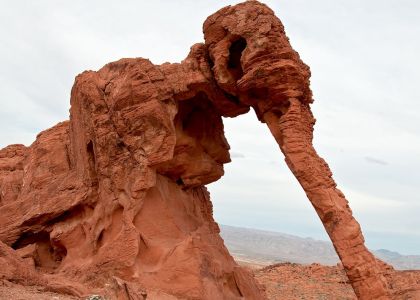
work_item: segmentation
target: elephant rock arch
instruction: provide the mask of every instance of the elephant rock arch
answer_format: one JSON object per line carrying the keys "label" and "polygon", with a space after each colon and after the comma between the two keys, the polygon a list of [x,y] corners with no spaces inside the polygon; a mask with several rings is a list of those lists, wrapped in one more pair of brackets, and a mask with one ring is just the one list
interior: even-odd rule
{"label": "elephant rock arch", "polygon": [[343,264],[353,288],[360,299],[389,299],[391,294],[388,282],[392,271],[372,255],[365,246],[360,226],[355,220],[344,196],[337,188],[327,164],[317,154],[312,145],[312,132],[315,121],[310,110],[312,95],[309,85],[310,71],[290,45],[282,24],[268,7],[256,1],[248,1],[239,5],[226,7],[207,18],[203,27],[205,43],[193,45],[187,58],[180,63],[156,65],[144,58],[124,59],[108,64],[98,71],[86,71],[77,76],[71,95],[70,119],[39,134],[32,146],[12,145],[0,150],[0,185],[1,189],[0,214],[0,250],[10,267],[2,268],[3,276],[80,296],[97,293],[117,299],[146,295],[159,299],[264,299],[265,295],[249,272],[237,266],[224,245],[212,216],[212,205],[205,185],[223,176],[223,164],[230,162],[229,146],[224,136],[222,117],[234,117],[253,109],[261,122],[266,123],[286,158],[287,164],[302,186],[324,225]]}

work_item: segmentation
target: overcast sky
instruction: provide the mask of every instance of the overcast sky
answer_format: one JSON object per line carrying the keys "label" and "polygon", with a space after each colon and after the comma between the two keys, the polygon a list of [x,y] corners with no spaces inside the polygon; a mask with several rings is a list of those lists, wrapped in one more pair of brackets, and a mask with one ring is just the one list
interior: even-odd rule
{"label": "overcast sky", "polygon": [[[374,249],[385,248],[405,254],[420,254],[420,67],[420,1],[388,0],[322,0],[318,1],[280,0],[266,2],[281,19],[293,46],[312,70],[312,88],[315,100],[312,108],[317,119],[314,142],[319,153],[329,163],[338,184],[347,197],[356,217],[362,225],[368,246]],[[192,44],[203,41],[202,24],[207,16],[222,7],[240,1],[91,1],[80,0],[66,1],[0,1],[0,148],[13,143],[31,144],[38,132],[68,118],[70,92],[75,75],[87,69],[96,70],[108,62],[124,57],[146,57],[155,63],[178,62],[186,56]],[[225,120],[225,130],[232,149],[232,163],[225,166],[226,175],[216,183],[210,185],[216,220],[223,224],[265,229],[321,239],[328,239],[321,223],[302,190],[284,162],[283,157],[266,127],[258,122],[252,113],[237,118]]]}

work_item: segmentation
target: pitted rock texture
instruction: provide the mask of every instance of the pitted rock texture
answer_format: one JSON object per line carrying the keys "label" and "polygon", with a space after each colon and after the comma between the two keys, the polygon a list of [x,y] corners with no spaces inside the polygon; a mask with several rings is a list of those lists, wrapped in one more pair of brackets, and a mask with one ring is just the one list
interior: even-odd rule
{"label": "pitted rock texture", "polygon": [[[333,266],[324,266],[319,264],[303,265],[291,263],[279,263],[281,264],[271,265],[254,271],[257,281],[264,286],[267,296],[269,300],[288,299],[292,300],[309,299],[328,299],[351,300],[357,299],[345,273],[341,265]],[[420,271],[405,271],[401,272],[392,272],[389,276],[388,280],[393,282],[395,290],[405,291],[405,296],[401,299],[420,299],[420,293],[411,292],[407,292],[411,286],[414,290],[415,286],[420,282]],[[396,296],[397,299],[401,296]]]}
{"label": "pitted rock texture", "polygon": [[237,265],[227,251],[212,216],[212,205],[205,185],[223,176],[223,164],[230,162],[229,146],[224,136],[222,117],[234,117],[253,109],[261,121],[267,124],[285,156],[287,164],[304,189],[328,232],[356,294],[361,299],[385,299],[407,295],[408,289],[395,289],[386,275],[393,272],[380,262],[366,249],[359,224],[355,220],[344,196],[337,188],[327,164],[316,153],[312,145],[313,118],[310,108],[312,96],[309,86],[310,71],[290,45],[281,23],[268,7],[256,1],[249,1],[238,5],[221,9],[206,20],[203,27],[205,43],[192,46],[189,55],[181,63],[154,65],[147,59],[123,59],[108,64],[98,71],[87,71],[77,76],[71,95],[70,119],[42,132],[31,146],[13,145],[0,150],[0,259],[0,274],[2,279],[23,280],[28,284],[41,285],[50,290],[81,296],[99,294],[115,299],[143,299],[146,294],[152,299],[264,299],[265,295],[249,272]]}
{"label": "pitted rock texture", "polygon": [[239,299],[243,297],[254,299],[264,298],[250,273],[236,265],[219,236],[219,229],[212,216],[212,206],[205,185],[223,176],[223,163],[230,162],[228,142],[224,139],[222,117],[210,100],[224,97],[211,80],[211,72],[205,60],[205,45],[196,45],[183,63],[155,66],[145,59],[125,59],[107,65],[97,72],[85,72],[78,76],[72,90],[70,120],[41,133],[30,147],[12,145],[0,151],[0,182],[2,190],[0,229],[0,239],[16,251],[9,249],[27,263],[27,270],[37,274],[50,289],[84,296],[94,293],[106,295],[111,298],[140,297],[142,292],[168,299]]}

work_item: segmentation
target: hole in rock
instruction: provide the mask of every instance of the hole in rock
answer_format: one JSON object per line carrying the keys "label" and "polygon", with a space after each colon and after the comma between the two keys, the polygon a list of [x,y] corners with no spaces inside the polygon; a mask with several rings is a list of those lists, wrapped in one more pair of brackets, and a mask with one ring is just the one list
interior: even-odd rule
{"label": "hole in rock", "polygon": [[[223,118],[225,135],[230,147],[231,162],[224,165],[225,174],[222,178],[208,185],[214,209],[214,217],[218,224],[280,232],[303,237],[310,237],[323,240],[329,240],[324,228],[306,195],[284,161],[284,157],[266,125],[261,123],[253,111],[235,118]],[[253,243],[252,236],[240,236],[236,235],[235,240],[243,242],[245,247],[256,247]],[[264,249],[258,245],[255,249]],[[266,247],[272,247],[268,243]],[[262,256],[265,250],[261,250]]]}
{"label": "hole in rock", "polygon": [[97,244],[98,248],[101,248],[103,245],[104,231],[106,230],[102,230],[99,235],[97,240]]}
{"label": "hole in rock", "polygon": [[96,178],[97,177],[96,168],[96,163],[94,149],[93,142],[91,141],[89,141],[86,147],[87,154],[88,156],[89,172],[92,178]]}
{"label": "hole in rock", "polygon": [[86,147],[87,148],[87,152],[89,156],[89,160],[92,160],[93,164],[95,163],[95,158],[94,153],[93,142],[91,141],[89,141]]}
{"label": "hole in rock", "polygon": [[45,231],[41,231],[36,233],[32,232],[27,232],[23,233],[20,237],[12,246],[13,249],[20,249],[28,245],[36,244],[36,253],[34,254],[34,258],[35,266],[47,270],[53,270],[57,268],[60,264],[63,259],[67,254],[67,251],[65,247],[59,243],[52,244],[49,233]]}
{"label": "hole in rock", "polygon": [[243,75],[243,70],[241,64],[241,58],[243,50],[245,49],[247,44],[245,39],[241,37],[240,37],[232,43],[229,49],[228,69],[236,80],[240,79]]}
{"label": "hole in rock", "polygon": [[183,184],[184,186],[184,183],[182,179],[183,178],[180,178],[176,180],[176,182],[177,184],[182,186]]}

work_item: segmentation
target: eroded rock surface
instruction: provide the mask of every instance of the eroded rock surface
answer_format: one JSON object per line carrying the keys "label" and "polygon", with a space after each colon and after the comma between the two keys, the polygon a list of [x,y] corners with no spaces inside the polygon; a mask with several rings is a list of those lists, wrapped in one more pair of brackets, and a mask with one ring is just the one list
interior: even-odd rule
{"label": "eroded rock surface", "polygon": [[[301,184],[315,208],[332,240],[357,295],[362,299],[388,299],[394,291],[386,275],[390,271],[374,258],[364,245],[362,233],[342,193],[338,190],[327,165],[316,153],[312,146],[313,117],[310,108],[312,97],[309,85],[310,70],[291,47],[280,22],[268,7],[254,0],[224,8],[208,18],[204,24],[205,43],[192,46],[190,54],[181,63],[154,65],[146,58],[124,59],[108,64],[98,71],[87,71],[77,76],[71,95],[70,120],[42,132],[31,146],[13,145],[0,150],[0,251],[0,276],[4,279],[22,278],[29,284],[42,285],[51,290],[82,296],[96,293],[117,299],[143,299],[146,294],[152,299],[264,299],[265,295],[249,272],[236,265],[219,236],[219,229],[212,216],[212,205],[205,185],[223,176],[223,164],[230,162],[229,146],[224,136],[222,117],[234,117],[253,109],[261,121],[267,124],[285,156],[288,165]],[[398,293],[404,296],[405,290],[398,289]],[[2,268],[12,262],[12,268]]]}
{"label": "eroded rock surface", "polygon": [[219,235],[219,229],[212,216],[212,206],[205,185],[223,176],[223,164],[230,161],[228,144],[224,137],[222,118],[212,101],[225,97],[212,80],[204,45],[196,45],[183,63],[155,66],[145,59],[124,59],[107,65],[97,72],[85,72],[78,76],[72,90],[70,120],[41,133],[29,148],[16,144],[0,151],[0,183],[2,188],[0,230],[0,239],[16,251],[10,250],[27,262],[28,271],[37,273],[46,285],[81,296],[96,292],[120,298],[127,294],[139,295],[143,292],[189,299],[238,299],[243,296],[252,299],[263,298],[250,273],[238,267],[226,249]]}
{"label": "eroded rock surface", "polygon": [[[254,271],[257,281],[265,287],[266,292],[268,299],[272,300],[283,299],[297,300],[304,299],[330,299],[353,300],[357,298],[341,265],[335,266],[324,266],[319,264],[303,265],[291,263],[282,263],[265,267]],[[393,282],[394,290],[404,291],[405,296],[397,295],[393,295],[397,299],[420,299],[420,293],[413,291],[420,281],[420,271],[404,271],[402,272],[390,272],[388,280]],[[410,292],[410,285],[413,292]]]}

